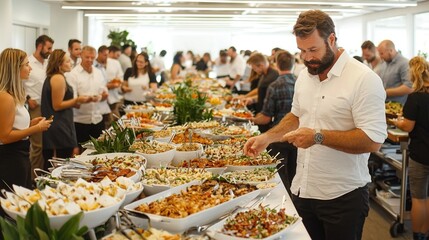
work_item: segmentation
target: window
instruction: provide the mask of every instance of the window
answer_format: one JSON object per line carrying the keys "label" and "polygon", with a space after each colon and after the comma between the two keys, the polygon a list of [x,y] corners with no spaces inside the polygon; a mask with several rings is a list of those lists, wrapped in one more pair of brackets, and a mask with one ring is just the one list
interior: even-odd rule
{"label": "window", "polygon": [[425,12],[427,13],[416,14],[414,17],[415,28],[414,35],[414,55],[418,55],[419,54],[426,57],[426,59],[429,59],[429,38],[426,36],[429,36],[429,27],[427,23],[429,22],[429,12]]}
{"label": "window", "polygon": [[384,18],[380,19],[369,23],[369,27],[368,30],[370,31],[368,35],[373,42],[376,46],[382,41],[388,39],[393,41],[395,45],[397,50],[401,52],[404,56],[408,57],[413,54],[411,52],[407,52],[409,48],[408,49],[408,45],[413,43],[408,43],[406,38],[407,32],[406,20],[405,16],[396,16],[398,17]]}

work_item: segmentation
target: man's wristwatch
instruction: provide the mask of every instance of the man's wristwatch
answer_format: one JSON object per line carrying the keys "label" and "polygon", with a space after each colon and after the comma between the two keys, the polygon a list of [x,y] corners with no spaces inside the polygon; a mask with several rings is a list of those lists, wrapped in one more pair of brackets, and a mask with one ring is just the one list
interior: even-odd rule
{"label": "man's wristwatch", "polygon": [[322,134],[320,129],[316,129],[316,132],[314,136],[314,140],[315,144],[322,144],[324,140],[324,135]]}

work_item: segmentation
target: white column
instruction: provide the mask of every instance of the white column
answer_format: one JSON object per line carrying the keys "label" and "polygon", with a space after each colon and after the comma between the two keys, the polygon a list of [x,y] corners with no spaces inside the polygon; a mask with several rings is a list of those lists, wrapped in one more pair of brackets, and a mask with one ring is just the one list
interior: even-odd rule
{"label": "white column", "polygon": [[0,32],[2,32],[2,37],[0,37],[0,52],[4,50],[2,49],[8,48],[12,46],[12,0],[1,0],[0,3]]}

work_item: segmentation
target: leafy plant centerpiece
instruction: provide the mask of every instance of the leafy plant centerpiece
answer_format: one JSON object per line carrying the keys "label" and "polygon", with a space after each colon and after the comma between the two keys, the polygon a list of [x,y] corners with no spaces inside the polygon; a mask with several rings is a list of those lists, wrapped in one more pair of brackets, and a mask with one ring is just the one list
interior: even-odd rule
{"label": "leafy plant centerpiece", "polygon": [[184,124],[187,122],[199,121],[203,120],[212,119],[213,115],[213,109],[208,109],[205,105],[207,98],[206,94],[199,92],[196,88],[191,86],[193,82],[189,81],[186,81],[173,90],[176,96],[176,99],[174,103],[174,112],[176,119],[177,124]]}
{"label": "leafy plant centerpiece", "polygon": [[154,132],[147,129],[134,130],[130,128],[125,127],[121,127],[117,122],[112,122],[112,129],[106,131],[106,135],[103,136],[98,139],[91,137],[90,142],[93,144],[96,151],[92,154],[98,154],[118,152],[135,152],[130,150],[130,146],[135,142],[136,137],[140,137],[144,138]]}

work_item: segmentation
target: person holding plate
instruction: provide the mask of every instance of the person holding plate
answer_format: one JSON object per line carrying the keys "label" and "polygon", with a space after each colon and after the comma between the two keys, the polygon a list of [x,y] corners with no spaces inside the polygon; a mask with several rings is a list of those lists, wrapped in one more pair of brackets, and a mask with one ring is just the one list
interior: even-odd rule
{"label": "person holding plate", "polygon": [[72,157],[73,149],[77,146],[76,133],[73,121],[73,108],[79,108],[81,104],[92,102],[92,96],[84,96],[74,97],[73,89],[66,81],[64,74],[72,70],[71,58],[62,49],[56,49],[50,56],[46,72],[47,76],[42,89],[41,109],[43,117],[54,119],[49,130],[43,133],[43,144],[44,168],[46,171],[49,166],[48,160],[54,156],[62,158],[68,158]]}
{"label": "person holding plate", "polygon": [[124,81],[122,85],[122,90],[124,94],[124,105],[142,104],[146,101],[145,94],[151,91],[156,91],[157,87],[156,75],[154,73],[150,63],[148,55],[145,51],[136,56],[132,68],[127,69],[124,75]]}

